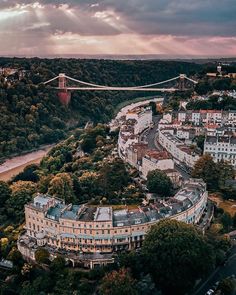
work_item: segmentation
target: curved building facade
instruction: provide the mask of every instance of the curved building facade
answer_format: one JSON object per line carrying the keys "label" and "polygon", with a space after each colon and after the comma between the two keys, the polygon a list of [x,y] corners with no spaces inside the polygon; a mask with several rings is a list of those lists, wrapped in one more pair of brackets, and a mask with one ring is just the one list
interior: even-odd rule
{"label": "curved building facade", "polygon": [[[114,262],[113,253],[124,250],[133,250],[141,247],[147,233],[151,226],[157,223],[160,219],[167,218],[174,219],[188,223],[195,224],[199,222],[206,207],[208,194],[205,183],[200,179],[188,179],[182,186],[175,196],[167,199],[162,199],[158,198],[153,202],[146,206],[140,206],[135,209],[130,210],[127,208],[120,210],[116,210],[109,206],[90,206],[86,204],[78,206],[70,204],[66,205],[62,201],[47,195],[37,195],[32,202],[25,206],[25,228],[26,232],[19,237],[18,242],[18,248],[25,258],[34,260],[36,250],[40,247],[45,247],[50,253],[52,257],[61,254],[74,265],[78,263],[91,268],[97,265],[104,265]],[[122,127],[120,131],[118,143],[118,149],[120,156],[127,161],[127,148],[133,143],[139,143],[139,133],[145,129],[151,121],[150,108],[146,110],[136,110],[137,114],[134,112],[130,112],[126,122]],[[135,127],[138,123],[138,129]]]}
{"label": "curved building facade", "polygon": [[18,241],[18,248],[24,256],[34,259],[34,254],[37,248],[43,246],[47,247],[53,255],[58,252],[74,254],[79,253],[81,257],[77,257],[77,259],[83,261],[83,255],[90,255],[94,258],[99,253],[102,262],[102,256],[109,264],[108,260],[112,262],[111,254],[121,250],[131,250],[141,247],[146,234],[150,227],[161,219],[166,218],[171,218],[188,223],[197,223],[201,217],[207,202],[207,190],[204,182],[200,180],[190,179],[175,196],[165,200],[160,200],[147,206],[141,206],[136,209],[130,210],[126,209],[120,210],[115,210],[111,207],[100,207],[84,205],[78,206],[70,204],[66,205],[61,201],[46,195],[39,195],[35,197],[33,201],[25,206],[26,233],[21,236]]}

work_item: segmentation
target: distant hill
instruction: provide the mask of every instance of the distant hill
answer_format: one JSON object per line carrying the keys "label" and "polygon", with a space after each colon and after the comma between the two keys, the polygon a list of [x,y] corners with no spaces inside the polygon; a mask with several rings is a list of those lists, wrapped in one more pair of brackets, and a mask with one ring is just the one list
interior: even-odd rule
{"label": "distant hill", "polygon": [[73,92],[71,103],[67,108],[59,103],[56,91],[48,87],[39,84],[63,72],[72,77],[78,78],[85,81],[114,86],[134,86],[152,83],[177,76],[180,73],[193,74],[202,70],[202,66],[198,64],[194,63],[180,61],[128,60],[121,61],[109,60],[81,59],[59,58],[55,59],[25,58],[0,58],[0,68],[15,68],[25,70],[25,77],[18,81],[17,76],[12,78],[10,84],[6,83],[4,76],[0,77],[0,158],[9,156],[27,150],[37,147],[42,144],[56,142],[66,136],[68,130],[79,126],[83,126],[88,120],[95,122],[107,122],[112,118],[114,109],[117,104],[123,101],[139,96],[144,96],[144,93],[106,92]]}

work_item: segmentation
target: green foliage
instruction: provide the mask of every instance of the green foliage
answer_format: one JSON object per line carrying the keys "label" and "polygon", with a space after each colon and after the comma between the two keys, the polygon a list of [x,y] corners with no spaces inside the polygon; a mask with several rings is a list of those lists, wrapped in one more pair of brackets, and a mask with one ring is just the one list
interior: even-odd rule
{"label": "green foliage", "polygon": [[229,213],[225,212],[222,216],[221,218],[221,222],[223,225],[225,231],[228,232],[232,226],[233,222],[231,215]]}
{"label": "green foliage", "polygon": [[226,181],[229,180],[234,179],[235,174],[233,166],[227,162],[226,162],[222,160],[218,163],[217,162],[217,167],[219,174],[219,178],[218,183],[220,188],[224,188],[226,185]]}
{"label": "green foliage", "polygon": [[204,147],[205,136],[203,135],[199,135],[198,137],[197,135],[194,139],[194,140],[199,148],[200,148],[203,153]]}
{"label": "green foliage", "polygon": [[203,277],[211,270],[212,270],[215,264],[215,257],[211,246],[207,242],[205,238],[192,226],[175,220],[162,220],[155,224],[151,229],[146,236],[142,250],[146,260],[146,264],[157,286],[160,287],[164,294],[184,294],[192,288],[196,280]]}
{"label": "green foliage", "polygon": [[1,207],[2,207],[10,196],[11,194],[11,190],[9,186],[6,182],[2,181],[0,181],[0,201]]}
{"label": "green foliage", "polygon": [[53,177],[49,184],[49,188],[48,190],[49,194],[55,197],[63,200],[67,203],[69,203],[73,202],[75,198],[73,190],[73,182],[71,177],[70,174],[66,173],[59,173],[55,176]]}
{"label": "green foliage", "polygon": [[15,182],[20,180],[24,181],[28,181],[37,182],[39,179],[39,177],[37,173],[38,167],[39,169],[38,165],[34,164],[32,164],[27,166],[26,166],[23,171],[18,174],[17,176],[13,177],[12,182]]}
{"label": "green foliage", "polygon": [[21,253],[15,248],[13,248],[10,252],[8,256],[8,260],[9,258],[13,263],[15,266],[18,265],[22,266],[23,264],[23,258]]}
{"label": "green foliage", "polygon": [[226,162],[222,161],[218,162],[220,163],[215,163],[212,158],[209,154],[205,154],[196,162],[194,168],[192,172],[192,176],[196,178],[202,178],[207,184],[208,189],[213,190],[211,191],[216,191],[224,188],[226,180],[231,179],[233,179],[234,175],[234,171],[232,165]]}
{"label": "green foliage", "polygon": [[147,187],[150,193],[155,193],[161,196],[161,197],[165,197],[170,196],[173,186],[171,181],[169,177],[162,171],[157,169],[157,170],[150,171],[147,176]]}
{"label": "green foliage", "polygon": [[91,153],[95,148],[97,145],[98,140],[99,142],[99,137],[101,141],[101,139],[103,139],[106,134],[106,127],[100,124],[93,128],[89,129],[83,134],[80,137],[82,141],[81,143],[81,147],[85,153],[86,152]]}
{"label": "green foliage", "polygon": [[128,184],[129,178],[128,172],[126,170],[124,162],[120,159],[119,158],[110,162],[106,162],[103,166],[100,171],[100,180],[101,184],[104,189],[105,195],[106,195],[115,191],[118,191]]}
{"label": "green foliage", "polygon": [[232,219],[233,219],[233,225],[235,229],[236,227],[236,213],[235,213]]}
{"label": "green foliage", "polygon": [[[0,106],[1,110],[0,129],[0,156],[5,157],[26,150],[37,148],[40,144],[55,143],[66,136],[68,129],[84,125],[87,121],[100,122],[108,122],[112,117],[115,108],[119,103],[138,96],[141,93],[127,92],[122,93],[118,92],[73,92],[71,102],[68,107],[61,105],[58,99],[57,92],[48,86],[39,84],[56,76],[61,72],[65,72],[69,76],[86,81],[104,85],[123,86],[127,85],[132,86],[142,85],[156,82],[171,78],[182,72],[188,74],[203,68],[199,64],[170,61],[125,61],[103,60],[59,59],[40,59],[36,58],[28,59],[23,58],[21,59],[1,58],[0,63],[1,67],[13,67],[26,69],[28,71],[26,77],[20,81],[17,80],[9,86],[2,80],[0,82]],[[92,151],[94,144],[93,139],[89,137],[84,140],[85,150]],[[57,86],[56,83],[51,86]]]}
{"label": "green foliage", "polygon": [[196,85],[195,90],[199,95],[203,95],[208,93],[209,92],[213,90],[212,86],[211,85],[208,81],[202,81],[204,82],[200,82]]}
{"label": "green foliage", "polygon": [[126,294],[134,295],[138,294],[137,289],[135,285],[135,281],[132,277],[128,270],[124,268],[121,268],[121,269],[117,271],[113,271],[105,275],[100,286],[99,294],[104,295],[128,295]]}
{"label": "green foliage", "polygon": [[222,294],[226,295],[230,295],[234,294],[234,292],[236,288],[236,283],[235,279],[230,278],[226,278],[221,281],[220,282],[219,286],[218,287],[219,290],[221,290]]}
{"label": "green foliage", "polygon": [[41,263],[48,264],[49,262],[49,254],[48,250],[47,250],[44,248],[38,248],[35,253],[35,259],[37,263]]}
{"label": "green foliage", "polygon": [[202,109],[206,110],[210,109],[223,110],[232,110],[236,108],[236,102],[234,98],[229,96],[221,96],[223,97],[217,96],[212,96],[207,100],[192,100],[187,104],[186,108],[189,110],[198,110]]}
{"label": "green foliage", "polygon": [[57,256],[52,262],[50,266],[51,270],[57,272],[58,272],[62,271],[65,267],[66,263],[64,257],[62,256]]}
{"label": "green foliage", "polygon": [[17,223],[21,221],[23,221],[24,215],[24,205],[30,201],[31,201],[33,196],[36,191],[36,184],[30,181],[17,181],[10,186],[12,193],[11,195],[6,202],[6,209],[8,217],[12,222],[16,222]]}
{"label": "green foliage", "polygon": [[149,103],[149,105],[152,109],[152,112],[154,116],[158,114],[157,107],[156,103],[152,101]]}

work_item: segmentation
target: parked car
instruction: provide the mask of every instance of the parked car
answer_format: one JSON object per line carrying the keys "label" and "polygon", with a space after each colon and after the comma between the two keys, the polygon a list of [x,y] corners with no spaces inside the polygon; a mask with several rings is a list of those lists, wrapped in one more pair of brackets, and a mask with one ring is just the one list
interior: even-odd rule
{"label": "parked car", "polygon": [[214,290],[213,289],[209,289],[206,293],[206,295],[210,295],[214,294]]}

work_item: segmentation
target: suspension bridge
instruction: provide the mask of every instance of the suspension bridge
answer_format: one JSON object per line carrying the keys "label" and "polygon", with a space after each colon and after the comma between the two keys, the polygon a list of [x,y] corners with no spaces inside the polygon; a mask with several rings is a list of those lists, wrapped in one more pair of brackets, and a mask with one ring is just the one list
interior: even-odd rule
{"label": "suspension bridge", "polygon": [[[59,98],[62,103],[67,104],[70,102],[71,95],[71,91],[147,91],[172,92],[180,90],[185,90],[186,81],[190,82],[197,85],[198,82],[190,78],[185,74],[181,74],[173,78],[166,80],[150,84],[138,86],[122,86],[122,87],[102,85],[86,82],[70,77],[63,73],[60,73],[59,75],[43,83],[46,85],[58,79],[58,85],[52,88],[59,90]],[[177,87],[164,87],[161,85],[170,83],[172,82],[178,82]],[[81,86],[69,86],[68,81],[75,83],[77,83]]]}

